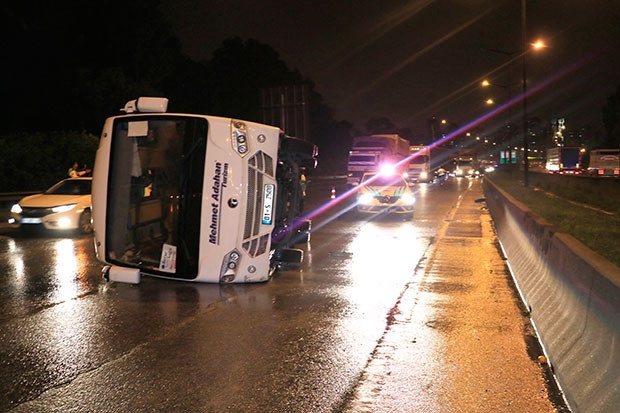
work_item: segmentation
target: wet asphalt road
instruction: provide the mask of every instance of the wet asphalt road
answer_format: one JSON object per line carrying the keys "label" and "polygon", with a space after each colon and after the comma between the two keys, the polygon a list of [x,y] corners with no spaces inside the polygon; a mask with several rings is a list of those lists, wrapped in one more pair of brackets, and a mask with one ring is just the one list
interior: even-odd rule
{"label": "wet asphalt road", "polygon": [[144,277],[138,286],[104,282],[90,237],[27,236],[11,233],[0,235],[0,411],[29,412],[350,412],[555,411],[536,347],[531,345],[531,330],[513,291],[483,203],[476,202],[482,195],[479,181],[453,179],[440,184],[419,185],[414,220],[393,217],[370,219],[347,211],[352,199],[330,201],[331,186],[335,186],[340,197],[345,190],[336,182],[317,180],[309,185],[306,210],[312,212],[313,232],[310,244],[303,246],[306,260],[300,269],[281,270],[269,283],[225,286],[177,282]]}

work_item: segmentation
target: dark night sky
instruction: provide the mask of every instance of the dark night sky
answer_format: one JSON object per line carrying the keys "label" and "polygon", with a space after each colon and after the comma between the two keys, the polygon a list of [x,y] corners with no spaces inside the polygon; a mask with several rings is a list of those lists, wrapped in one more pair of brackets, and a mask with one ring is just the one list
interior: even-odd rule
{"label": "dark night sky", "polygon": [[[425,132],[427,119],[433,114],[460,125],[467,124],[488,110],[482,102],[491,95],[498,101],[505,101],[521,92],[522,66],[518,51],[521,47],[521,0],[396,0],[316,1],[162,0],[164,13],[169,17],[186,53],[196,60],[205,60],[227,37],[238,36],[245,40],[251,38],[274,48],[289,67],[315,82],[316,90],[334,111],[336,119],[352,121],[359,130],[370,117],[387,116],[399,127],[410,127],[416,134]],[[528,88],[534,93],[527,99],[528,114],[545,120],[560,116],[567,118],[568,127],[578,127],[588,123],[601,128],[601,107],[620,84],[620,0],[538,0],[527,2],[528,42],[542,36],[549,47],[527,57]],[[500,86],[484,90],[478,84],[483,77],[488,77]],[[522,104],[518,103],[516,107],[499,115],[517,117]],[[480,127],[490,126],[491,120]]]}

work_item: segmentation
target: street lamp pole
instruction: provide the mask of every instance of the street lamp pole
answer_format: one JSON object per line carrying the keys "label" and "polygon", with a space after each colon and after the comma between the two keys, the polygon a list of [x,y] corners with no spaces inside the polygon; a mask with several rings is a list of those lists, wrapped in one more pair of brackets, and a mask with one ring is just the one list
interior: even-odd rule
{"label": "street lamp pole", "polygon": [[529,146],[527,116],[527,86],[526,63],[526,57],[528,50],[527,46],[526,15],[526,0],[521,0],[521,14],[522,36],[522,89],[523,97],[522,95],[523,107],[523,152],[524,162],[523,166],[524,170],[524,187],[529,187],[529,162],[528,158]]}

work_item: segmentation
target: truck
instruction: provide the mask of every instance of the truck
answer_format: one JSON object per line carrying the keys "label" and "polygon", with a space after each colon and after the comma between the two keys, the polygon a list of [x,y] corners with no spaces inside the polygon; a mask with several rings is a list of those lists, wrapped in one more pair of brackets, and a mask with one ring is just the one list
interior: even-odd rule
{"label": "truck", "polygon": [[347,183],[350,187],[359,185],[361,178],[365,172],[379,172],[383,167],[390,166],[395,166],[403,173],[407,171],[407,165],[400,162],[409,156],[409,141],[397,134],[375,134],[371,135],[354,137],[347,165]]}
{"label": "truck", "polygon": [[311,222],[303,217],[303,173],[316,165],[318,150],[311,142],[288,136],[277,127],[237,119],[198,114],[168,113],[168,99],[160,97],[142,97],[126,103],[121,114],[110,117],[105,121],[96,155],[92,181],[92,216],[96,257],[104,264],[103,275],[109,281],[139,283],[141,275],[188,281],[226,284],[268,281],[281,266],[297,265],[303,261],[303,250],[294,247],[309,240]]}
{"label": "truck", "polygon": [[428,182],[432,180],[433,176],[431,160],[431,151],[429,147],[425,146],[409,146],[409,161],[408,165],[407,178],[409,182]]}
{"label": "truck", "polygon": [[546,169],[549,173],[568,174],[582,174],[582,155],[585,151],[585,149],[581,147],[558,147],[560,146],[547,149]]}
{"label": "truck", "polygon": [[589,174],[597,176],[611,176],[620,177],[620,149],[595,149],[590,151],[589,164],[587,170]]}
{"label": "truck", "polygon": [[456,177],[465,177],[472,178],[480,176],[480,169],[477,161],[474,156],[463,155],[465,156],[457,156],[453,161],[453,175]]}

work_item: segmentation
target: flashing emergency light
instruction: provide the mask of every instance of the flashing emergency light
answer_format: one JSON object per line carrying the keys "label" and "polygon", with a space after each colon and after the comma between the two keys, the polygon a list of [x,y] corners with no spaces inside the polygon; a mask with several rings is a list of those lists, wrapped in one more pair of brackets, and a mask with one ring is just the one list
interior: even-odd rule
{"label": "flashing emergency light", "polygon": [[394,165],[392,164],[382,164],[379,173],[382,175],[386,176],[393,175],[396,173],[396,169]]}

